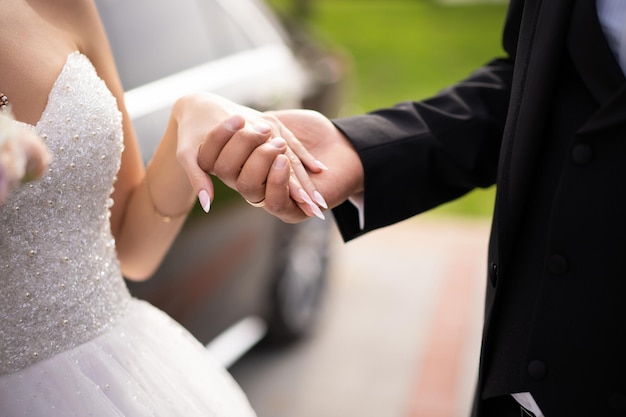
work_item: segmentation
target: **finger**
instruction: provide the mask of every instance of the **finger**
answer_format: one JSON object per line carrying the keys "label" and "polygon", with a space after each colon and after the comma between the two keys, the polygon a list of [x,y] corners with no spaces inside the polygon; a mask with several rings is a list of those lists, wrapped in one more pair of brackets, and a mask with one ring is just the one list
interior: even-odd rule
{"label": "finger", "polygon": [[[286,153],[289,158],[292,171],[292,180],[300,184],[306,195],[303,198],[305,202],[316,205],[325,209],[327,209],[328,205],[322,194],[317,189],[316,185],[311,179],[309,173],[297,155],[289,148]],[[312,209],[317,212],[316,208]]]}
{"label": "finger", "polygon": [[282,136],[287,142],[289,149],[286,154],[289,158],[292,171],[292,180],[294,184],[299,183],[309,197],[303,196],[304,198],[300,199],[301,190],[296,190],[292,193],[292,197],[297,201],[312,204],[307,200],[312,200],[317,207],[311,207],[317,216],[323,218],[319,207],[327,209],[328,205],[324,197],[317,189],[313,181],[310,179],[309,172],[317,173],[328,169],[323,163],[316,159],[293,133],[271,112],[265,114],[267,121],[272,124],[274,131],[279,130]]}
{"label": "finger", "polygon": [[[267,143],[272,132],[270,126],[263,122],[248,122],[245,127],[234,134],[231,139],[226,142],[214,163],[212,173],[219,177],[223,181],[232,188],[238,189],[236,185],[243,167],[251,156],[258,148]],[[286,144],[281,145],[286,147]]]}
{"label": "finger", "polygon": [[243,166],[236,182],[236,190],[247,200],[253,202],[263,201],[265,198],[265,189],[268,175],[277,156],[285,152],[287,148],[285,140],[281,138],[273,138],[255,149]]}
{"label": "finger", "polygon": [[322,211],[318,205],[311,200],[311,198],[298,182],[294,181],[293,175],[290,176],[289,187],[290,195],[295,202],[307,215],[311,216],[315,216],[323,220],[326,219]]}
{"label": "finger", "polygon": [[180,150],[177,154],[177,158],[179,162],[186,174],[193,190],[206,214],[209,212],[214,195],[214,186],[210,176],[198,165],[198,155],[191,150]]}
{"label": "finger", "polygon": [[309,206],[305,204],[301,206],[291,198],[290,192],[291,187],[290,183],[291,169],[289,165],[289,160],[284,154],[279,154],[275,159],[268,174],[265,195],[265,210],[286,222],[291,223],[296,223],[313,216]]}
{"label": "finger", "polygon": [[265,115],[266,119],[273,127],[274,131],[278,131],[282,137],[286,140],[290,148],[301,161],[306,168],[312,172],[318,173],[328,169],[325,164],[317,159],[302,143],[293,132],[289,129],[275,116],[273,112],[267,112]]}
{"label": "finger", "polygon": [[[267,200],[269,192],[270,199],[275,198],[280,203],[275,203],[278,211],[286,211],[285,206],[289,207],[291,205],[297,206],[299,210],[294,210],[299,214],[303,213],[309,217],[315,216],[321,219],[326,219],[320,209],[311,199],[301,185],[293,175],[293,170],[290,165],[290,159],[284,155],[278,155],[275,160],[268,174],[267,178],[265,197]],[[288,205],[282,201],[278,199],[286,189],[290,201]],[[285,171],[288,171],[287,182],[286,187],[284,183]],[[272,192],[276,197],[272,197]]]}
{"label": "finger", "polygon": [[245,119],[240,115],[233,115],[225,120],[214,128],[207,134],[205,139],[200,146],[197,158],[197,163],[201,169],[208,173],[212,173],[214,169],[214,164],[227,142],[232,139],[235,134],[245,126]]}

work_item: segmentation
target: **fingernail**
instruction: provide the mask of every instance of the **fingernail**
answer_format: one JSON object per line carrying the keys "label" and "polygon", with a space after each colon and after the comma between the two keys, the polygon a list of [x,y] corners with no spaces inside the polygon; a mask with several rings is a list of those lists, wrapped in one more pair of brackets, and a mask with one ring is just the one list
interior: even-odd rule
{"label": "fingernail", "polygon": [[309,206],[311,207],[311,208],[316,217],[317,217],[322,220],[325,220],[325,217],[323,213],[319,207],[317,205],[313,204]]}
{"label": "fingernail", "polygon": [[286,146],[286,140],[280,137],[276,137],[271,139],[270,139],[269,143],[276,148],[282,148]]}
{"label": "fingernail", "polygon": [[328,167],[320,161],[319,160],[315,160],[314,163],[315,166],[323,170],[328,170]]}
{"label": "fingernail", "polygon": [[207,191],[205,190],[201,190],[198,195],[199,200],[202,207],[206,214],[207,213],[208,213],[210,209],[211,204],[210,197]]}
{"label": "fingernail", "polygon": [[233,117],[231,117],[224,122],[224,126],[231,131],[234,132],[240,129],[241,129],[242,125],[241,123],[241,119]]}
{"label": "fingernail", "polygon": [[273,164],[273,168],[276,169],[282,169],[286,167],[287,165],[288,158],[284,155],[281,154],[277,156]]}
{"label": "fingernail", "polygon": [[320,208],[311,200],[310,196],[306,193],[304,189],[299,189],[299,193],[303,200],[308,204],[315,216],[325,221],[325,217],[322,212]]}
{"label": "fingernail", "polygon": [[265,134],[270,132],[271,130],[271,126],[265,123],[259,122],[253,122],[255,123],[251,123],[251,125],[252,129],[260,133]]}
{"label": "fingernail", "polygon": [[318,191],[314,191],[313,196],[314,200],[321,206],[326,209],[328,209],[328,207],[327,203],[322,195]]}
{"label": "fingernail", "polygon": [[301,197],[307,204],[312,205],[314,204],[307,192],[304,189],[300,188],[299,191],[299,193]]}

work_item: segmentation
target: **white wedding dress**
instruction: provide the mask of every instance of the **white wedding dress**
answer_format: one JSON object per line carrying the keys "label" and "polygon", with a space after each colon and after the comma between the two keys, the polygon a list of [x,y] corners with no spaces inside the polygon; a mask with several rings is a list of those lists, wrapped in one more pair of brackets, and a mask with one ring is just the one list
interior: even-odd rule
{"label": "white wedding dress", "polygon": [[245,396],[227,372],[210,357],[202,345],[183,328],[159,310],[130,296],[120,272],[109,222],[110,197],[123,148],[121,117],[114,99],[85,56],[75,51],[69,56],[51,92],[44,114],[34,128],[46,141],[53,154],[53,162],[41,179],[15,190],[0,211],[0,417],[45,416],[160,416],[247,417],[255,416]]}

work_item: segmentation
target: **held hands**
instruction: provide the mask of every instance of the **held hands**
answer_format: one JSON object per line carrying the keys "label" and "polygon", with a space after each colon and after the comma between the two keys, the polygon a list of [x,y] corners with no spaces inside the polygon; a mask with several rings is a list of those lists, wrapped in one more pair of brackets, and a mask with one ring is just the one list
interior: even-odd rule
{"label": "held hands", "polygon": [[[284,110],[265,114],[263,119],[286,138],[289,146],[302,161],[283,151],[283,145],[275,140],[266,141],[269,134],[253,129],[246,129],[240,117],[233,117],[221,123],[207,136],[199,156],[200,166],[213,167],[212,172],[230,186],[236,189],[249,201],[263,201],[265,210],[288,223],[301,222],[313,214],[294,195],[292,183],[293,172],[307,167],[306,184],[311,181],[314,192],[323,195],[331,208],[337,206],[353,195],[363,190],[363,169],[358,155],[350,143],[336,127],[320,113],[308,110]],[[318,169],[319,165],[311,154],[323,162],[329,169]]]}
{"label": "held hands", "polygon": [[320,208],[327,208],[327,204],[308,174],[321,173],[326,167],[311,155],[289,130],[284,127],[277,119],[211,94],[195,94],[181,98],[175,105],[172,115],[176,125],[178,139],[176,152],[178,161],[185,171],[191,184],[203,207],[207,213],[214,194],[213,184],[208,174],[216,175],[228,186],[240,192],[248,202],[259,207],[266,205],[265,192],[266,179],[276,167],[284,176],[280,181],[297,210],[309,216],[324,217]]}

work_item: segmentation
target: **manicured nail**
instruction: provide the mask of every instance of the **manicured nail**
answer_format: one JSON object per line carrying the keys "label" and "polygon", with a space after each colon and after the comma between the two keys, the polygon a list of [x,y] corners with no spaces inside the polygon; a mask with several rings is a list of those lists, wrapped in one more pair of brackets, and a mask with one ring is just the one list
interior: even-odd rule
{"label": "manicured nail", "polygon": [[199,193],[198,197],[201,205],[206,214],[207,213],[208,213],[210,209],[211,204],[210,197],[207,191],[202,189]]}
{"label": "manicured nail", "polygon": [[271,130],[271,126],[265,123],[261,122],[253,122],[255,123],[251,123],[251,128],[259,133],[265,134],[270,132]]}
{"label": "manicured nail", "polygon": [[280,154],[279,156],[278,154],[273,164],[273,168],[276,169],[282,169],[286,167],[287,166],[288,158],[284,155]]}
{"label": "manicured nail", "polygon": [[299,189],[299,193],[302,199],[308,204],[315,216],[325,221],[325,217],[320,209],[311,199],[304,189]]}
{"label": "manicured nail", "polygon": [[304,189],[300,188],[299,191],[300,196],[307,204],[312,205],[314,204],[307,192]]}
{"label": "manicured nail", "polygon": [[280,148],[278,149],[285,147],[287,143],[286,143],[285,139],[284,139],[280,137],[277,137],[270,139],[269,143],[276,148]]}
{"label": "manicured nail", "polygon": [[242,123],[240,118],[236,117],[233,116],[225,121],[223,125],[229,130],[232,132],[234,132],[242,128]]}
{"label": "manicured nail", "polygon": [[309,206],[311,207],[311,208],[316,217],[317,217],[322,220],[325,220],[325,217],[323,213],[319,207],[317,205],[313,204]]}
{"label": "manicured nail", "polygon": [[322,207],[326,209],[328,209],[328,207],[327,203],[322,195],[318,191],[314,191],[313,196],[314,200]]}
{"label": "manicured nail", "polygon": [[323,170],[328,170],[328,167],[320,161],[319,160],[315,160],[314,163],[315,166]]}

